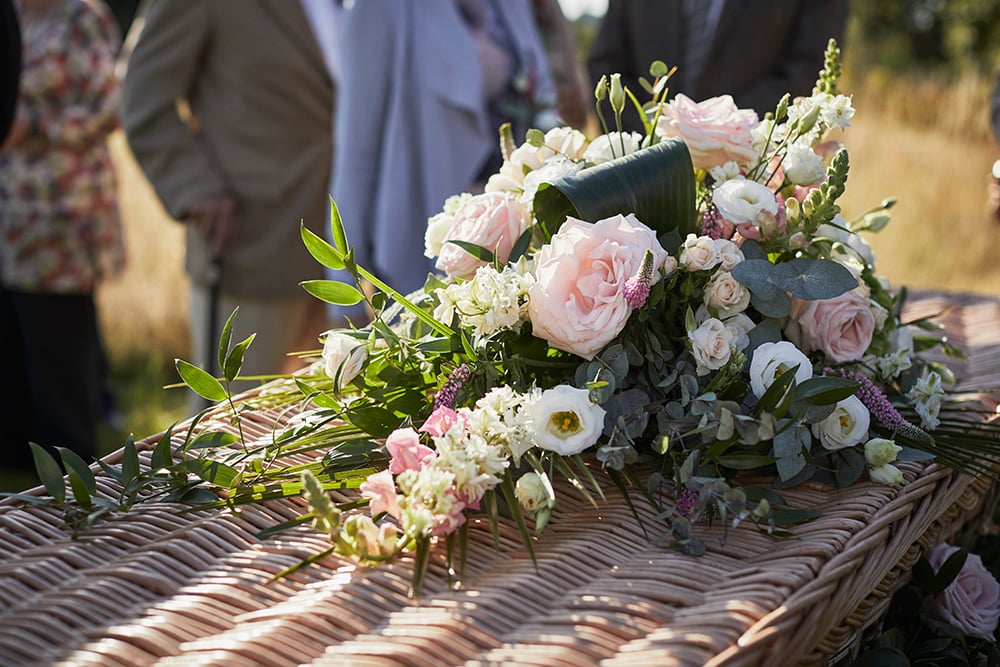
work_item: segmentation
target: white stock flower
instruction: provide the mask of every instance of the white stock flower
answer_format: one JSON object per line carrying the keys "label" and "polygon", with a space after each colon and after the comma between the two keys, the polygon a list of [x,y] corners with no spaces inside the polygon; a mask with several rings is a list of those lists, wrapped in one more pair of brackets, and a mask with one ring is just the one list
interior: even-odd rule
{"label": "white stock flower", "polygon": [[824,179],[826,171],[824,161],[813,149],[810,141],[806,139],[798,139],[788,146],[783,165],[785,176],[791,183],[802,186],[815,184],[820,182]]}
{"label": "white stock flower", "polygon": [[796,365],[795,380],[797,384],[804,382],[812,377],[813,370],[808,358],[799,348],[789,341],[763,343],[754,350],[749,369],[751,389],[756,397],[760,398],[779,376]]}
{"label": "white stock flower", "polygon": [[838,213],[829,224],[823,224],[816,228],[816,236],[830,239],[841,245],[835,246],[834,250],[843,253],[852,255],[856,257],[867,266],[875,266],[875,257],[872,247],[862,236],[848,229],[848,222]]}
{"label": "white stock flower", "polygon": [[735,331],[726,327],[723,322],[716,318],[712,317],[707,319],[694,330],[688,333],[692,351],[696,364],[696,372],[698,376],[703,376],[714,370],[718,370],[728,363],[737,341],[737,335]]}
{"label": "white stock flower", "polygon": [[336,379],[339,371],[341,385],[345,385],[360,373],[368,356],[367,349],[363,341],[335,330],[331,330],[325,334],[323,351],[321,355],[326,373],[331,379]]}
{"label": "white stock flower", "polygon": [[935,371],[930,371],[921,376],[914,385],[905,395],[907,399],[921,418],[921,425],[925,430],[934,430],[940,423],[938,416],[940,411],[942,399],[945,393],[942,383],[941,375]]}
{"label": "white stock flower", "polygon": [[443,436],[433,438],[437,456],[429,465],[448,472],[453,476],[453,486],[460,499],[467,504],[475,505],[487,491],[499,483],[501,475],[509,463],[501,448],[489,443],[481,436],[475,433],[462,433],[460,429],[451,429]]}
{"label": "white stock flower", "polygon": [[434,291],[440,303],[435,309],[434,317],[444,322],[451,322],[453,315],[457,313],[462,327],[472,328],[476,337],[487,336],[503,329],[514,329],[527,318],[526,306],[527,292],[534,280],[531,274],[519,272],[509,266],[499,273],[490,265],[479,267],[471,281],[454,283]]}
{"label": "white stock flower", "polygon": [[636,132],[630,132],[624,133],[613,132],[599,136],[593,140],[583,153],[583,160],[592,165],[600,164],[636,152],[642,147],[643,135]]}
{"label": "white stock flower", "polygon": [[539,447],[566,456],[579,453],[596,443],[603,430],[605,410],[589,400],[589,391],[565,385],[560,385],[550,389],[543,391],[529,407],[535,430],[535,434]]}
{"label": "white stock flower", "polygon": [[764,185],[745,178],[737,178],[726,181],[714,189],[712,199],[722,216],[731,223],[757,225],[763,217],[769,216],[772,220],[779,213],[779,204],[773,192]]}
{"label": "white stock flower", "polygon": [[503,448],[514,460],[515,465],[519,465],[521,456],[536,444],[529,407],[541,393],[537,388],[523,394],[515,391],[506,384],[492,389],[475,403],[475,408],[467,413],[466,418],[471,432],[479,433],[489,442]]}
{"label": "white stock flower", "polygon": [[827,94],[822,102],[822,108],[820,113],[822,122],[830,127],[844,129],[848,128],[855,112],[853,106],[851,97],[843,95],[831,95]]}
{"label": "white stock flower", "polygon": [[828,450],[836,450],[857,445],[867,440],[870,423],[870,414],[867,408],[857,396],[852,395],[838,402],[832,414],[820,422],[812,426],[813,433],[819,440],[821,445]]}

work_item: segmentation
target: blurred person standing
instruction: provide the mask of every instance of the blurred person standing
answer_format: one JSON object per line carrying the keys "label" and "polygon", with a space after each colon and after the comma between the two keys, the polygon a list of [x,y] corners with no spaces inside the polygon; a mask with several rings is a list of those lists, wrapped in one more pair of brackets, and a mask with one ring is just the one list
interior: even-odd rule
{"label": "blurred person standing", "polygon": [[[403,294],[421,288],[434,265],[423,255],[427,219],[440,211],[447,197],[479,188],[502,163],[498,127],[511,121],[514,141],[521,144],[529,127],[548,128],[556,123],[556,90],[529,0],[363,0],[344,10],[342,30],[342,74],[336,118],[334,194],[357,263],[369,269]],[[353,318],[361,309],[345,310]],[[349,281],[342,272],[332,277]]]}
{"label": "blurred person standing", "polygon": [[[657,59],[678,70],[667,82],[671,98],[679,92],[696,101],[725,94],[732,95],[737,106],[767,113],[786,92],[794,97],[809,95],[823,65],[825,49],[830,38],[842,41],[848,9],[848,0],[609,0],[607,13],[602,20],[587,59],[590,78],[595,85],[602,75],[621,73],[623,82],[642,103],[650,98],[637,82],[640,76],[650,79],[648,66]],[[622,118],[627,129],[641,131],[641,122],[631,113]]]}
{"label": "blurred person standing", "polygon": [[19,20],[12,0],[0,0],[0,50],[0,145],[2,145],[12,126],[16,105],[21,66],[21,44]]}
{"label": "blurred person standing", "polygon": [[50,447],[67,447],[86,459],[96,455],[103,385],[103,354],[94,294],[98,282],[121,273],[126,258],[116,196],[114,172],[106,140],[119,124],[119,83],[113,72],[121,37],[109,12],[100,0],[20,0],[20,15],[23,49],[19,96],[13,128],[0,149],[0,347],[6,354],[6,400],[0,403],[0,440],[14,449],[9,459],[17,467],[32,468],[28,441]]}
{"label": "blurred person standing", "polygon": [[318,348],[317,337],[326,326],[324,305],[299,287],[299,281],[322,278],[322,267],[307,253],[300,236],[300,222],[320,235],[327,229],[334,87],[331,65],[336,56],[333,30],[339,8],[333,0],[214,0],[210,2],[154,0],[136,23],[124,81],[124,124],[129,145],[168,213],[186,226],[186,268],[192,281],[190,321],[193,353],[202,367],[210,367],[223,322],[237,306],[236,341],[250,333],[258,334],[246,354],[243,376],[287,372],[303,365],[288,352]]}

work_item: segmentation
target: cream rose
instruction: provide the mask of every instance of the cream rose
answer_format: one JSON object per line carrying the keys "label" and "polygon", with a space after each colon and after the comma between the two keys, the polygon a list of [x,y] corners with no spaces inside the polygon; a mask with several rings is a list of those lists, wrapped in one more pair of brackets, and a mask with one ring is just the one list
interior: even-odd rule
{"label": "cream rose", "polygon": [[687,145],[695,168],[707,170],[731,161],[747,165],[759,155],[754,149],[752,132],[759,122],[756,112],[750,109],[738,109],[732,97],[728,95],[711,98],[697,103],[683,94],[677,94],[674,99],[663,106],[662,115],[657,124],[657,131],[661,136],[681,138]]}
{"label": "cream rose", "polygon": [[679,264],[683,266],[689,271],[710,270],[723,261],[719,251],[721,246],[715,240],[708,236],[697,236],[693,234],[688,234],[681,248],[679,259]]}
{"label": "cream rose", "polygon": [[795,380],[797,384],[804,382],[813,376],[813,370],[808,358],[793,343],[785,341],[763,343],[754,350],[749,369],[751,389],[757,398],[762,397],[766,391],[776,379],[786,371],[797,366],[795,373]]}
{"label": "cream rose", "polygon": [[812,426],[813,433],[819,440],[821,445],[828,450],[836,450],[857,445],[867,440],[870,423],[870,413],[858,397],[852,395],[838,403],[834,410],[827,418]]}
{"label": "cream rose", "polygon": [[708,318],[696,329],[688,333],[691,349],[697,365],[696,372],[699,376],[703,376],[714,370],[718,370],[728,363],[737,341],[737,332],[725,326],[723,322],[715,318]]}
{"label": "cream rose", "polygon": [[719,271],[714,274],[705,287],[703,301],[710,312],[721,319],[724,319],[743,312],[749,305],[751,296],[749,290],[737,280],[727,271]]}
{"label": "cream rose", "polygon": [[[484,193],[467,199],[455,213],[450,229],[446,235],[446,240],[460,240],[478,245],[492,252],[501,264],[506,262],[515,243],[522,233],[530,224],[530,218],[525,208],[520,204],[515,196],[507,193]],[[445,243],[441,246],[435,267],[448,275],[468,279],[472,278],[478,268],[486,263],[455,244]]]}
{"label": "cream rose", "polygon": [[631,312],[623,292],[624,283],[638,272],[647,249],[653,252],[656,281],[667,256],[652,230],[631,215],[618,215],[593,224],[569,218],[550,242],[536,253],[536,281],[529,289],[528,311],[534,335],[545,340],[553,347],[590,359],[621,332]]}
{"label": "cream rose", "polygon": [[364,343],[349,335],[333,330],[326,333],[321,357],[323,361],[325,373],[332,379],[336,379],[339,371],[340,374],[340,384],[345,385],[360,373],[367,359],[368,354]]}
{"label": "cream rose", "polygon": [[[992,641],[994,631],[1000,619],[1000,585],[983,564],[980,555],[969,554],[959,574],[952,582],[933,602],[929,611],[930,615],[957,628],[967,635]],[[939,571],[944,562],[959,548],[945,544],[939,544],[929,552],[927,559],[935,571]]]}
{"label": "cream rose", "polygon": [[786,335],[802,349],[808,351],[820,350],[833,362],[843,362],[861,359],[870,345],[876,326],[876,322],[867,298],[853,290],[832,299],[805,301],[796,299],[793,303],[792,316],[786,327]]}
{"label": "cream rose", "polygon": [[589,391],[565,385],[560,385],[543,392],[529,407],[529,412],[535,431],[535,437],[540,448],[552,451],[564,456],[578,454],[596,443],[603,430],[605,410],[589,400]]}

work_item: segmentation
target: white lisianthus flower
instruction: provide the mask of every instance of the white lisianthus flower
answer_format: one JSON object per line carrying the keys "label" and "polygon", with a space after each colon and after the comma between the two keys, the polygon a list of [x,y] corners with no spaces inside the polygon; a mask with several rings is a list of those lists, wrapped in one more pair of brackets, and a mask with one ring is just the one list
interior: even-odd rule
{"label": "white lisianthus flower", "polygon": [[900,486],[904,481],[902,473],[897,467],[891,464],[885,464],[885,465],[869,468],[869,477],[871,481],[891,486]]}
{"label": "white lisianthus flower", "polygon": [[921,426],[927,430],[933,430],[940,424],[939,415],[942,399],[945,393],[942,383],[941,375],[935,371],[931,371],[921,376],[914,385],[905,395],[907,399],[921,418]]}
{"label": "white lisianthus flower", "polygon": [[325,333],[323,350],[321,356],[326,374],[332,379],[336,379],[339,371],[341,385],[345,385],[360,373],[367,359],[367,349],[363,341],[335,330]]}
{"label": "white lisianthus flower", "polygon": [[696,372],[698,376],[703,376],[714,370],[720,369],[729,362],[733,349],[736,345],[737,335],[735,331],[726,327],[723,322],[711,316],[688,335],[691,345],[691,350],[696,362]]}
{"label": "white lisianthus flower", "polygon": [[461,208],[463,204],[474,196],[469,193],[463,193],[459,195],[454,195],[447,198],[442,211],[429,219],[425,233],[425,250],[424,255],[429,258],[435,258],[439,255],[444,244],[447,240],[453,225],[456,212]]}
{"label": "white lisianthus flower", "polygon": [[693,234],[688,234],[681,249],[679,260],[679,264],[689,271],[709,270],[717,266],[721,260],[719,247],[713,238],[706,236],[697,236]]}
{"label": "white lisianthus flower", "polygon": [[527,472],[518,479],[515,486],[515,496],[522,508],[528,512],[535,512],[550,504],[550,486],[542,476],[534,472]]}
{"label": "white lisianthus flower", "polygon": [[735,178],[727,181],[719,185],[714,189],[712,199],[723,218],[734,224],[742,224],[757,225],[765,217],[774,218],[779,213],[779,204],[773,192],[764,185],[745,178]]}
{"label": "white lisianthus flower", "polygon": [[741,177],[741,173],[739,165],[734,161],[729,161],[721,165],[710,168],[708,173],[716,183],[721,183],[732,179]]}
{"label": "white lisianthus flower", "polygon": [[891,440],[883,438],[872,438],[865,444],[864,451],[866,461],[870,467],[875,467],[884,466],[896,460],[898,454],[902,451],[902,447],[898,446]]}
{"label": "white lisianthus flower", "polygon": [[828,450],[836,450],[857,445],[867,440],[870,423],[870,414],[867,408],[858,397],[853,395],[840,401],[830,415],[820,422],[812,426],[813,433],[819,440],[821,445]]}
{"label": "white lisianthus flower", "polygon": [[644,136],[636,132],[620,133],[616,131],[596,137],[583,153],[583,160],[592,165],[599,164],[634,153],[642,147]]}
{"label": "white lisianthus flower", "polygon": [[789,341],[763,343],[754,350],[749,369],[751,389],[756,397],[760,398],[779,376],[789,369],[797,366],[795,373],[795,380],[798,385],[812,378],[813,370],[808,358],[799,348]]}
{"label": "white lisianthus flower", "polygon": [[822,158],[812,148],[811,141],[804,139],[800,139],[791,143],[788,147],[783,164],[785,176],[793,184],[802,186],[815,184],[821,182],[825,176],[825,165]]}
{"label": "white lisianthus flower", "polygon": [[529,407],[535,430],[535,436],[540,448],[552,451],[564,456],[578,454],[596,443],[603,429],[605,410],[589,400],[589,391],[565,385],[560,385],[544,391]]}

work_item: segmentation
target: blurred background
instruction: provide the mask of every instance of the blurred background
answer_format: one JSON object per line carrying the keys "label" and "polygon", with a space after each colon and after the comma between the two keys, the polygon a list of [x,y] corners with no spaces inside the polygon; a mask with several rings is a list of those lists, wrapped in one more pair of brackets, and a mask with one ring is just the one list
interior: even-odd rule
{"label": "blurred background", "polygon": [[[1000,56],[1000,0],[852,0],[847,36],[842,45],[845,72],[840,91],[853,95],[857,113],[844,139],[852,165],[846,193],[840,202],[846,218],[856,217],[888,197],[898,197],[891,224],[882,233],[868,237],[876,252],[878,271],[896,285],[1000,296],[1000,226],[987,215],[986,198],[991,165],[1000,155],[989,125],[988,102]],[[97,295],[110,355],[110,371],[120,414],[102,433],[102,453],[118,450],[130,432],[138,438],[153,435],[187,416],[185,388],[164,389],[176,381],[174,358],[190,358],[187,323],[187,278],[184,272],[182,229],[167,217],[136,165],[120,132],[112,137],[130,264],[124,276],[103,286]],[[606,0],[559,0],[574,23],[583,58],[606,5]],[[0,471],[0,490],[18,490],[34,484],[32,479]],[[135,2],[107,0],[126,28]],[[238,340],[250,334],[237,328]]]}

